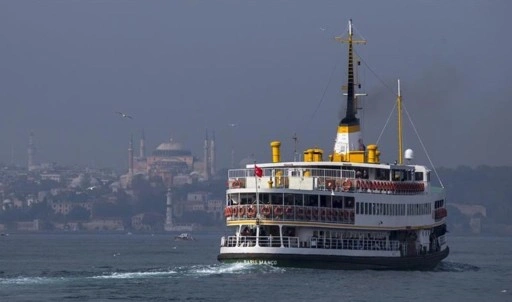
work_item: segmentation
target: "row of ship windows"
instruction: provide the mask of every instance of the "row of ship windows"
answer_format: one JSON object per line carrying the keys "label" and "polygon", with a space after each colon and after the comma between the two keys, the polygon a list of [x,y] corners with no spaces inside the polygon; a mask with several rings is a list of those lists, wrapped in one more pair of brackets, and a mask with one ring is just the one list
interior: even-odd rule
{"label": "row of ship windows", "polygon": [[424,215],[428,215],[432,213],[431,203],[409,204],[395,204],[379,203],[361,202],[357,202],[356,205],[356,214],[371,215],[378,215],[401,216]]}
{"label": "row of ship windows", "polygon": [[236,205],[255,204],[257,199],[259,198],[259,202],[263,204],[282,205],[291,205],[300,206],[341,208],[354,209],[355,200],[354,197],[350,196],[319,195],[303,194],[275,193],[261,193],[257,197],[255,193],[232,193],[228,195],[228,205]]}

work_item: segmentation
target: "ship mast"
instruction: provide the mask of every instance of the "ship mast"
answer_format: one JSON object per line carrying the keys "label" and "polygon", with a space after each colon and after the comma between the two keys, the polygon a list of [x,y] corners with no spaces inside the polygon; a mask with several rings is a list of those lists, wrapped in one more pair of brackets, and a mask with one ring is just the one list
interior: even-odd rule
{"label": "ship mast", "polygon": [[353,30],[352,21],[350,18],[349,23],[349,27],[348,38],[336,37],[337,41],[348,44],[348,68],[347,97],[347,101],[346,116],[340,121],[340,125],[344,124],[351,125],[359,125],[359,119],[356,117],[357,111],[356,97],[360,95],[366,95],[364,94],[355,94],[355,78],[354,65],[353,44],[366,44],[366,40],[354,40],[353,35]]}
{"label": "ship mast", "polygon": [[398,164],[402,165],[403,163],[403,143],[402,122],[402,102],[400,86],[400,79],[398,79],[398,87],[397,104],[397,108],[398,128]]}
{"label": "ship mast", "polygon": [[350,161],[350,151],[365,151],[360,149],[361,140],[359,119],[356,117],[357,111],[357,97],[365,94],[360,94],[356,93],[355,88],[354,55],[353,44],[366,44],[365,40],[354,40],[352,21],[350,18],[349,23],[348,38],[340,37],[335,38],[337,41],[348,44],[348,66],[347,97],[346,115],[339,123],[334,149],[334,153],[332,159],[334,161]]}

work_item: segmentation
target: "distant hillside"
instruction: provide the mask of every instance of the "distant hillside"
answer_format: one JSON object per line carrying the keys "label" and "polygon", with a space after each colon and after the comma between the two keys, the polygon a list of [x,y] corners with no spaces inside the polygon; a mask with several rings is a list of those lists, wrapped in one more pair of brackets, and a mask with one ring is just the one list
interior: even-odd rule
{"label": "distant hillside", "polygon": [[[447,203],[473,205],[481,205],[485,207],[487,216],[486,219],[488,223],[512,225],[512,167],[498,167],[480,166],[476,168],[472,168],[465,166],[461,166],[454,169],[441,168],[437,170],[444,185],[447,191]],[[450,217],[455,218],[462,213],[451,213]],[[436,175],[432,175],[433,182]]]}

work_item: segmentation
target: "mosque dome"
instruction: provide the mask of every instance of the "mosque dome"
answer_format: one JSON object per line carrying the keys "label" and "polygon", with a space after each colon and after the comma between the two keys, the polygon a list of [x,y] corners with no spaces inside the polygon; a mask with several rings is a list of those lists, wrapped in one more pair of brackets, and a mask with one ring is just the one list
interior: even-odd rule
{"label": "mosque dome", "polygon": [[152,152],[153,156],[165,157],[184,156],[191,156],[191,151],[189,150],[185,150],[181,144],[170,139],[169,142],[166,142],[162,143]]}
{"label": "mosque dome", "polygon": [[169,151],[183,150],[183,146],[179,143],[172,140],[174,139],[170,139],[169,142],[165,142],[160,144],[156,149],[156,150]]}

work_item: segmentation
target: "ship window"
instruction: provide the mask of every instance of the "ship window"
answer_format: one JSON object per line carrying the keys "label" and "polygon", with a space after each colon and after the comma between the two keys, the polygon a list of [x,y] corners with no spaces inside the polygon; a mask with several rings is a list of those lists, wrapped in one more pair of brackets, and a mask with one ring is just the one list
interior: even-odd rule
{"label": "ship window", "polygon": [[376,172],[376,179],[379,180],[389,180],[389,170],[385,169],[377,169]]}
{"label": "ship window", "polygon": [[320,207],[327,207],[327,196],[325,195],[320,195]]}
{"label": "ship window", "polygon": [[294,194],[285,194],[284,197],[284,204],[287,205],[293,205],[294,203]]}
{"label": "ship window", "polygon": [[303,195],[301,194],[294,194],[294,204],[297,205],[302,206],[303,204]]}
{"label": "ship window", "polygon": [[314,206],[314,207],[318,206],[318,196],[316,195],[309,195],[308,198],[306,205],[307,206]]}
{"label": "ship window", "polygon": [[345,197],[344,202],[344,207],[348,209],[353,209],[354,207],[355,202],[354,197]]}
{"label": "ship window", "polygon": [[256,194],[240,194],[240,204],[251,204],[256,201]]}
{"label": "ship window", "polygon": [[364,203],[364,214],[367,215],[369,214],[368,205],[368,203]]}
{"label": "ship window", "polygon": [[381,215],[382,213],[382,204],[378,203],[375,204],[374,213],[376,215]]}
{"label": "ship window", "polygon": [[259,202],[265,204],[269,204],[269,201],[270,195],[266,193],[259,193]]}
{"label": "ship window", "polygon": [[283,204],[283,194],[270,194],[270,203],[272,204],[279,205]]}
{"label": "ship window", "polygon": [[415,180],[419,181],[423,181],[423,173],[421,172],[415,172]]}
{"label": "ship window", "polygon": [[396,181],[400,181],[404,180],[403,173],[403,171],[399,170],[394,170],[393,173],[393,180]]}
{"label": "ship window", "polygon": [[343,198],[340,196],[334,196],[333,199],[333,208],[342,208],[343,206]]}
{"label": "ship window", "polygon": [[228,197],[228,205],[234,205],[239,204],[239,194],[237,193],[235,194],[229,194]]}
{"label": "ship window", "polygon": [[356,214],[361,214],[360,211],[360,203],[356,203]]}

